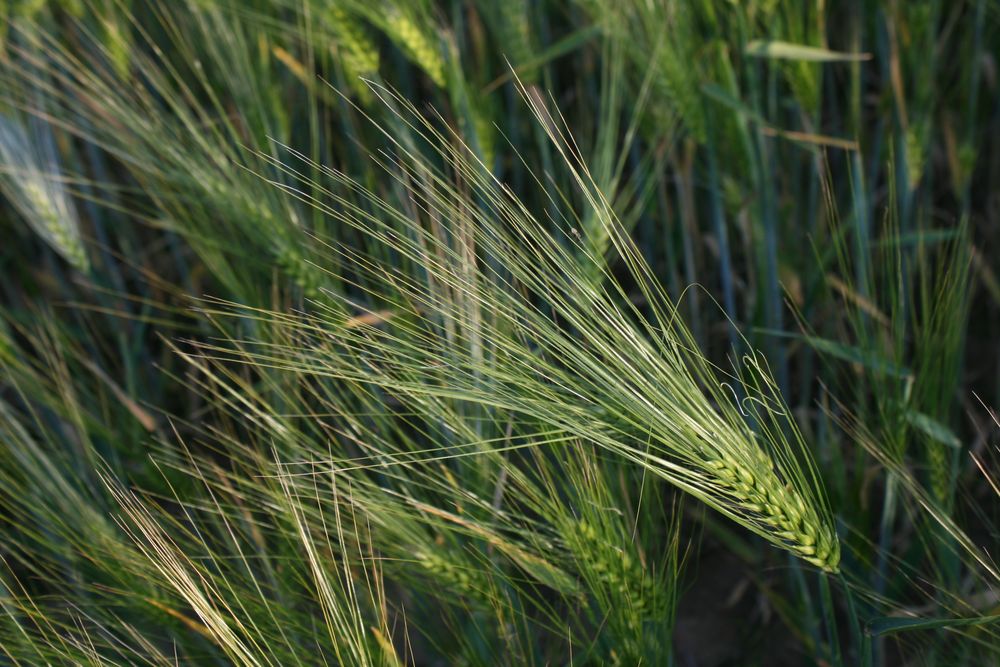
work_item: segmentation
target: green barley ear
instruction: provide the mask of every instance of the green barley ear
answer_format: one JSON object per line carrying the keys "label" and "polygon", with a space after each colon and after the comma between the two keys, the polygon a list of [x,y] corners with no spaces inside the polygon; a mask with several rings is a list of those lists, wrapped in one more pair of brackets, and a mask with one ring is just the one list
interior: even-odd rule
{"label": "green barley ear", "polygon": [[[598,187],[567,131],[545,107],[545,99],[520,91],[553,144],[578,198],[610,240],[609,248],[652,314],[637,309],[635,296],[607,268],[599,289],[587,277],[588,266],[552,232],[551,227],[476,159],[457,133],[426,119],[405,99],[382,86],[378,95],[392,98],[394,112],[419,132],[450,170],[447,174],[427,158],[409,151],[406,141],[384,131],[393,148],[379,164],[389,172],[403,171],[411,199],[435,217],[429,230],[422,218],[395,206],[341,172],[323,171],[331,183],[310,183],[316,191],[352,190],[357,199],[338,199],[332,204],[306,199],[344,225],[366,235],[371,245],[363,257],[344,255],[332,271],[347,269],[363,281],[375,302],[405,307],[414,316],[373,327],[340,330],[335,341],[315,336],[323,322],[274,314],[274,324],[293,328],[289,338],[301,341],[281,366],[300,373],[377,386],[402,401],[457,400],[551,428],[663,478],[764,539],[831,573],[838,570],[840,553],[832,517],[808,449],[762,358],[750,353],[729,373],[710,364]],[[418,267],[422,280],[403,279],[386,257],[404,257]],[[271,355],[246,354],[233,361],[273,365]],[[475,306],[476,327],[469,327],[469,306]]]}
{"label": "green barley ear", "polygon": [[[532,35],[528,0],[510,0],[506,2],[498,3],[481,0],[478,4],[480,10],[490,23],[496,43],[496,50],[504,55],[515,70],[531,62],[536,52]],[[526,85],[537,83],[537,70],[520,72],[521,79]]]}
{"label": "green barley ear", "polygon": [[921,118],[909,124],[905,132],[906,161],[907,177],[910,188],[916,188],[924,172],[927,159],[925,147],[928,143],[930,125],[926,119]]}
{"label": "green barley ear", "polygon": [[11,358],[14,352],[14,345],[9,326],[6,320],[0,317],[0,362],[4,362]]}
{"label": "green barley ear", "polygon": [[418,548],[414,550],[414,556],[419,567],[436,582],[455,594],[465,597],[486,597],[485,593],[491,589],[480,568],[470,566],[454,556],[447,548],[434,545],[429,548]]}
{"label": "green barley ear", "polygon": [[[734,372],[734,381],[744,397],[736,396],[736,389],[725,382],[708,388],[707,392],[720,406],[729,432],[717,432],[699,444],[705,466],[713,474],[721,492],[718,497],[737,519],[768,540],[827,572],[839,572],[840,546],[834,527],[833,516],[824,493],[820,477],[799,429],[762,356],[757,353],[748,353]],[[712,370],[703,369],[702,382],[711,382]]]}
{"label": "green barley ear", "polygon": [[0,0],[0,63],[7,58],[6,49],[6,43],[8,35],[10,22],[12,18],[10,14],[11,10],[8,0]]}
{"label": "green barley ear", "polygon": [[446,66],[432,28],[419,16],[417,12],[394,2],[384,5],[384,12],[381,19],[384,30],[410,60],[421,68],[434,83],[441,87],[446,86]]}
{"label": "green barley ear", "polygon": [[[819,475],[800,432],[764,360],[758,353],[747,354],[731,373],[724,373],[707,362],[690,330],[680,320],[676,307],[663,293],[644,258],[624,229],[576,150],[566,128],[549,121],[553,118],[546,108],[522,89],[526,100],[564,159],[577,185],[625,264],[635,277],[650,304],[667,331],[656,332],[667,339],[657,353],[668,358],[651,362],[660,375],[659,385],[646,385],[645,394],[636,399],[655,402],[654,394],[664,402],[643,422],[661,445],[689,468],[675,468],[670,458],[662,460],[627,450],[633,460],[655,463],[651,469],[769,541],[788,550],[828,572],[838,572],[840,548]],[[741,400],[724,375],[728,375],[744,396]],[[627,372],[644,372],[634,367]],[[648,354],[636,349],[634,355]],[[618,414],[629,414],[619,408]]]}
{"label": "green barley ear", "polygon": [[666,108],[673,108],[692,136],[699,142],[703,142],[707,135],[697,75],[691,70],[691,54],[672,45],[662,45],[659,50],[658,63],[661,75],[654,79],[653,88],[660,101],[666,103]]}
{"label": "green barley ear", "polygon": [[934,498],[942,507],[947,507],[950,502],[952,483],[951,462],[948,450],[941,443],[928,438],[924,445],[929,469],[928,473],[931,491]]}
{"label": "green barley ear", "polygon": [[650,75],[651,102],[649,106],[650,122],[655,123],[658,132],[675,127],[679,122],[697,142],[705,142],[707,134],[700,82],[704,79],[705,43],[692,38],[697,32],[695,3],[635,2],[614,3],[606,0],[576,0],[582,9],[589,14],[608,36],[623,43],[633,70],[641,76],[648,71]]}
{"label": "green barley ear", "polygon": [[644,636],[643,627],[672,614],[670,597],[675,582],[668,582],[666,586],[643,566],[632,542],[627,536],[585,518],[562,521],[558,533],[590,588],[598,597],[597,608],[613,610],[609,622],[615,635],[619,650],[627,659],[639,661],[644,653],[657,653],[662,647],[654,643],[664,638]]}
{"label": "green barley ear", "polygon": [[482,155],[483,163],[489,166],[493,164],[496,158],[497,130],[489,114],[490,110],[489,106],[485,104],[480,104],[473,110],[474,120],[474,128]]}
{"label": "green barley ear", "polygon": [[131,44],[130,25],[127,19],[116,13],[109,13],[108,15],[100,19],[103,35],[102,42],[108,50],[108,56],[112,65],[120,77],[127,78],[130,66],[132,45]]}
{"label": "green barley ear", "polygon": [[276,264],[283,274],[289,277],[302,291],[303,295],[309,298],[319,297],[321,284],[319,278],[319,271],[307,261],[293,243],[289,243],[276,254]]}
{"label": "green barley ear", "polygon": [[764,529],[783,546],[805,560],[828,572],[837,572],[840,556],[839,544],[833,531],[821,521],[815,508],[792,486],[784,483],[774,469],[774,463],[758,447],[748,447],[742,460],[724,455],[706,461],[707,468],[715,473],[732,504],[735,511]]}
{"label": "green barley ear", "polygon": [[47,8],[48,0],[23,0],[19,2],[14,2],[11,8],[11,12],[14,17],[29,21],[33,20],[43,11]]}
{"label": "green barley ear", "polygon": [[[133,46],[133,35],[132,31],[134,18],[132,4],[132,0],[105,0],[104,4],[90,6],[90,15],[96,24],[95,33],[99,35],[99,49],[119,78],[127,81],[131,65]],[[73,8],[68,4],[64,6],[75,16],[82,18],[87,8],[81,3],[78,8]]]}
{"label": "green barley ear", "polygon": [[336,50],[349,83],[364,103],[372,100],[371,89],[364,83],[363,79],[370,78],[379,72],[380,58],[378,48],[364,24],[341,5],[336,2],[329,7],[325,16],[337,39]]}
{"label": "green barley ear", "polygon": [[28,131],[16,119],[0,116],[0,190],[36,233],[54,250],[75,268],[85,272],[89,270],[89,261],[83,245],[76,210],[61,180],[52,134],[42,133],[30,138]]}

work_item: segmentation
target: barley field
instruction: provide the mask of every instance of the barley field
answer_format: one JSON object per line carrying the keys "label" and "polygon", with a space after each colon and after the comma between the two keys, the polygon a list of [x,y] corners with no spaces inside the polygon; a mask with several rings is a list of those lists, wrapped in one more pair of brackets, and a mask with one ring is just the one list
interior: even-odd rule
{"label": "barley field", "polygon": [[0,0],[0,665],[406,666],[935,667],[1000,665],[1000,2],[982,0]]}

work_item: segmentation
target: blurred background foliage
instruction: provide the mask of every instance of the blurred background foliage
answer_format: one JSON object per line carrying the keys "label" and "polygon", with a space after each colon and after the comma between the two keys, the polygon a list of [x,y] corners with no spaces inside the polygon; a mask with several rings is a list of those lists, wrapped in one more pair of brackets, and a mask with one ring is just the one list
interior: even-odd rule
{"label": "blurred background foliage", "polygon": [[[999,653],[995,564],[970,556],[964,541],[990,549],[998,539],[997,406],[1000,400],[1000,96],[1000,6],[993,0],[786,1],[672,0],[184,0],[177,2],[8,0],[0,4],[0,531],[0,660],[15,664],[678,664],[993,664]],[[502,420],[428,401],[414,418],[373,389],[204,360],[198,345],[248,339],[296,345],[254,312],[325,309],[347,327],[359,309],[379,311],[360,276],[331,268],[331,247],[344,247],[409,271],[406,261],[307,203],[311,197],[375,212],[377,203],[348,187],[323,192],[321,166],[343,173],[413,216],[424,215],[405,180],[368,159],[392,141],[447,172],[449,168],[382,85],[463,136],[474,156],[573,248],[595,289],[612,274],[631,287],[616,250],[525,102],[544,107],[571,131],[582,160],[709,358],[718,364],[760,348],[819,465],[843,543],[845,576],[832,582],[654,482],[641,483],[626,463],[587,450],[555,460],[540,455],[522,480],[472,462],[357,478],[349,491],[327,478],[301,489],[265,472],[282,460],[315,461],[337,437],[409,444],[519,438]],[[306,406],[351,405],[329,423],[292,414]],[[503,487],[521,500],[507,515],[488,496]]]}

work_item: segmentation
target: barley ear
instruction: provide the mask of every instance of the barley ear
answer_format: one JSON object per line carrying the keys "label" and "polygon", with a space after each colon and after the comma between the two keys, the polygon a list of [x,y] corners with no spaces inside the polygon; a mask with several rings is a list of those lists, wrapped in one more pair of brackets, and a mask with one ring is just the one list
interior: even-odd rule
{"label": "barley ear", "polygon": [[328,11],[327,18],[337,39],[336,50],[348,82],[362,101],[369,102],[372,98],[371,90],[362,79],[369,78],[379,72],[380,58],[377,46],[363,23],[341,7],[335,4]]}
{"label": "barley ear", "polygon": [[412,14],[392,5],[387,9],[383,18],[386,31],[401,50],[406,54],[408,58],[422,69],[434,83],[441,87],[446,86],[446,70],[444,60],[434,38]]}

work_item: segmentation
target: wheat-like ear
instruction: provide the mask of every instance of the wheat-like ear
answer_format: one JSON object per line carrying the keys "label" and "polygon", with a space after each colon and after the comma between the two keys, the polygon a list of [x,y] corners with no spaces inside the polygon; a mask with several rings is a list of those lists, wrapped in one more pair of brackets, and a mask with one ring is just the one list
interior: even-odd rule
{"label": "wheat-like ear", "polygon": [[338,3],[333,3],[327,11],[326,17],[337,39],[338,54],[349,83],[364,101],[371,101],[371,91],[362,79],[370,78],[379,71],[380,58],[377,46],[361,21]]}
{"label": "wheat-like ear", "polygon": [[417,13],[392,3],[383,3],[382,23],[387,34],[413,62],[421,68],[436,85],[444,87],[446,83],[446,65],[440,49],[436,43],[436,37]]}
{"label": "wheat-like ear", "polygon": [[89,271],[89,261],[83,245],[76,210],[63,184],[51,135],[42,132],[32,138],[24,126],[13,118],[0,116],[0,189],[36,233],[69,263],[81,271]]}
{"label": "wheat-like ear", "polygon": [[[730,388],[725,376],[700,353],[696,340],[658,284],[646,262],[620,224],[612,208],[593,179],[568,130],[561,126],[542,102],[522,87],[523,95],[562,156],[584,198],[646,297],[658,319],[666,324],[666,346],[659,350],[667,363],[655,363],[668,390],[660,413],[677,411],[666,427],[672,429],[681,424],[672,443],[668,437],[664,445],[687,464],[666,474],[661,466],[653,465],[654,470],[772,542],[787,549],[828,572],[838,572],[840,550],[831,515],[819,477],[801,435],[784,402],[761,354],[746,354],[730,375],[746,398],[726,394]],[[655,396],[660,387],[650,386],[647,396]],[[759,433],[754,433],[748,424],[756,422]],[[640,339],[629,336],[626,341],[633,344]],[[643,350],[641,358],[656,353]]]}
{"label": "wheat-like ear", "polygon": [[[334,339],[319,334],[331,324],[323,316],[298,318],[274,314],[274,324],[294,330],[287,339],[300,341],[278,359],[266,352],[248,356],[251,362],[282,367],[303,373],[376,385],[405,403],[431,396],[535,420],[621,456],[670,481],[762,537],[828,571],[837,571],[839,555],[833,524],[807,450],[762,360],[750,355],[729,374],[709,364],[591,177],[572,139],[540,98],[524,94],[576,185],[579,205],[590,207],[653,313],[641,313],[624,287],[606,268],[600,281],[587,280],[590,268],[579,261],[581,248],[566,247],[533,212],[475,158],[457,136],[426,119],[393,91],[379,87],[375,93],[390,99],[401,120],[438,152],[448,174],[409,150],[410,141],[386,131],[391,147],[378,162],[407,188],[414,210],[399,210],[343,174],[313,164],[332,182],[311,184],[311,189],[329,196],[308,201],[389,251],[364,254],[343,246],[330,246],[335,265],[362,277],[371,302],[410,314],[377,326],[339,328]],[[385,260],[391,255],[420,267],[414,275]],[[738,385],[745,398],[736,401],[727,386]],[[355,193],[350,200],[335,194],[344,187]],[[294,178],[309,178],[285,164]]]}
{"label": "wheat-like ear", "polygon": [[837,572],[840,557],[839,544],[833,531],[821,521],[814,505],[806,500],[792,485],[783,483],[774,468],[774,463],[757,446],[747,446],[742,462],[729,455],[706,461],[707,468],[713,471],[725,493],[731,498],[735,508],[748,520],[762,526],[792,552],[825,571]]}

